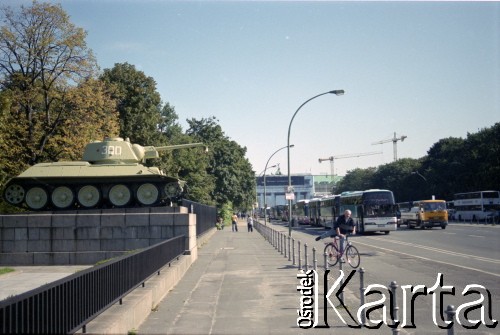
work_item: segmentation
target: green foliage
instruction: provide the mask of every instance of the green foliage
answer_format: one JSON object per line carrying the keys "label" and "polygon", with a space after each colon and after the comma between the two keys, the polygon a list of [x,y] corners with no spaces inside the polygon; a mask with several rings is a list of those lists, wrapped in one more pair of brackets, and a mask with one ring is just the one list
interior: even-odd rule
{"label": "green foliage", "polygon": [[250,162],[245,158],[246,148],[242,147],[235,142],[230,140],[224,133],[214,117],[208,119],[196,120],[194,119],[188,120],[189,128],[186,133],[196,139],[208,145],[210,149],[209,156],[208,174],[212,176],[215,180],[215,187],[212,191],[211,195],[215,202],[220,205],[231,203],[239,210],[245,211],[250,209],[255,198],[255,177]]}
{"label": "green foliage", "polygon": [[22,6],[16,11],[4,6],[1,11],[5,25],[0,28],[0,65],[1,89],[7,93],[10,99],[10,113],[7,117],[9,121],[15,122],[15,128],[3,137],[7,146],[15,142],[19,148],[16,156],[22,163],[31,165],[44,160],[51,159],[58,156],[58,152],[48,152],[48,145],[68,120],[73,119],[72,110],[67,106],[68,93],[73,84],[91,76],[97,68],[92,52],[87,47],[85,41],[86,34],[83,29],[75,27],[69,20],[69,16],[62,10],[61,6],[34,1],[30,7]]}
{"label": "green foliage", "polygon": [[158,126],[161,122],[161,100],[160,95],[156,90],[156,83],[153,78],[147,76],[141,71],[136,70],[134,65],[126,63],[121,64],[117,63],[112,69],[105,69],[101,77],[101,80],[112,85],[116,88],[113,98],[118,101],[118,109],[120,116],[120,137],[129,138],[133,143],[137,143],[143,145],[152,145],[160,141]]}
{"label": "green foliage", "polygon": [[349,171],[341,181],[337,185],[337,194],[345,191],[349,191],[362,190],[371,188],[371,180],[374,174],[376,169],[372,168],[364,169],[356,168],[356,169]]}
{"label": "green foliage", "polygon": [[[92,139],[101,139],[103,135],[118,130],[118,115],[115,111],[116,105],[110,95],[112,91],[108,86],[93,79],[97,69],[95,58],[85,42],[86,34],[83,29],[74,26],[69,20],[69,16],[62,10],[61,6],[33,1],[31,6],[21,6],[14,10],[9,7],[1,7],[0,12],[4,24],[0,28],[0,187],[4,185],[9,178],[19,174],[30,166],[39,162],[63,160],[80,158],[85,144]],[[6,205],[0,199],[0,212],[11,212],[12,208]]]}
{"label": "green foliage", "polygon": [[[183,149],[161,154],[160,159],[148,162],[165,170],[167,174],[187,181],[188,187],[186,197],[191,200],[219,206],[219,215],[229,222],[232,212],[249,210],[255,198],[255,174],[246,156],[246,148],[228,138],[215,118],[187,120],[190,128],[184,132],[180,125],[174,107],[167,103],[163,105],[154,80],[128,63],[115,64],[113,68],[104,70],[100,78],[96,78],[97,62],[85,42],[86,32],[72,24],[60,5],[33,1],[30,6],[19,6],[16,11],[7,6],[0,9],[4,25],[0,27],[0,187],[9,179],[37,162],[80,159],[85,144],[91,140],[102,139],[105,135],[127,137],[134,143],[157,146],[198,142],[202,142],[210,148],[208,154],[202,154],[202,148]],[[432,197],[451,199],[454,193],[477,190],[500,189],[500,122],[491,127],[474,134],[468,134],[466,139],[445,137],[430,148],[427,155],[419,159],[403,159],[374,168],[351,170],[336,186],[336,192],[374,188],[393,189],[398,202]],[[0,212],[12,211],[0,201]]]}
{"label": "green foliage", "polygon": [[421,199],[430,199],[433,195],[438,199],[452,200],[455,193],[482,190],[500,190],[500,122],[492,126],[473,134],[468,134],[466,139],[452,137],[439,140],[429,150],[427,155],[419,159],[405,158],[388,164],[382,165],[377,168],[357,169],[348,172],[344,178],[337,186],[337,193],[349,190],[360,190],[372,188],[381,188],[393,190],[397,202],[411,201]]}
{"label": "green foliage", "polygon": [[231,201],[220,206],[218,216],[223,218],[223,222],[229,224],[231,223],[231,219],[232,215],[235,211],[233,208],[233,203],[232,205]]}
{"label": "green foliage", "polygon": [[11,268],[6,267],[4,268],[0,268],[0,275],[6,274],[12,272],[16,271],[15,270]]}

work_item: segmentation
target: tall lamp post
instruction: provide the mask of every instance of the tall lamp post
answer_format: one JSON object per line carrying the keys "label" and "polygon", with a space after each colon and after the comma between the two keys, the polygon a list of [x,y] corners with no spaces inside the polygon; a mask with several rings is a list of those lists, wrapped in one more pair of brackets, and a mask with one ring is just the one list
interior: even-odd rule
{"label": "tall lamp post", "polygon": [[[344,90],[332,90],[315,96],[311,98],[306,101],[296,110],[291,119],[288,130],[287,147],[287,163],[288,172],[287,170],[288,176],[288,186],[287,193],[293,193],[294,191],[292,187],[291,181],[290,166],[290,137],[291,127],[294,119],[296,115],[302,107],[310,101],[321,96],[328,94],[334,94],[338,96],[345,94]],[[289,209],[288,207],[289,215],[288,213],[289,236],[291,236],[292,232],[291,217],[291,213],[292,199],[289,199]]]}
{"label": "tall lamp post", "polygon": [[418,170],[416,171],[412,171],[411,173],[412,175],[415,174],[419,176],[426,182],[427,182],[427,179],[422,175],[418,172]]}
{"label": "tall lamp post", "polygon": [[[266,166],[266,168],[258,174],[258,178],[259,177],[263,174],[264,174],[264,179],[265,177],[265,171],[267,171],[267,169],[270,169],[275,167],[278,165],[273,165],[269,167],[267,167],[267,163]],[[258,199],[257,191],[256,193],[256,202],[258,205],[259,200]],[[263,201],[265,204],[265,195],[264,193]],[[265,178],[264,180],[264,186],[265,184]]]}
{"label": "tall lamp post", "polygon": [[[267,212],[266,193],[266,173],[264,172],[264,177],[263,181],[264,185],[264,220],[266,226],[267,224]],[[269,162],[274,155],[278,152],[288,147],[294,147],[293,143],[292,145],[282,147],[277,150],[271,155],[266,163],[264,171],[266,171],[268,169],[267,167]]]}

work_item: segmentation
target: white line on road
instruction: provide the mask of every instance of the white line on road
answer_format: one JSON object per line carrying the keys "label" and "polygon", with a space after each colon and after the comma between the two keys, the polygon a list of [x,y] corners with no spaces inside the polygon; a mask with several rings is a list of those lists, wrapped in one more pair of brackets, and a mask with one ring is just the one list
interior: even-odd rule
{"label": "white line on road", "polygon": [[450,255],[471,259],[487,262],[498,264],[500,264],[500,260],[496,259],[489,258],[471,255],[469,254],[460,253],[442,249],[406,242],[394,240],[390,240],[374,237],[367,237],[367,239],[370,239],[382,241],[386,243],[390,242],[391,243],[403,245],[423,249],[428,251],[432,251]]}
{"label": "white line on road", "polygon": [[369,244],[357,241],[356,240],[356,244],[360,244],[375,248],[384,250],[390,252],[400,254],[407,256],[425,260],[438,263],[454,266],[456,267],[479,272],[497,277],[500,277],[500,274],[493,273],[469,267],[459,265],[451,263],[428,258],[411,254],[405,253],[390,249],[376,246],[372,245],[374,244]]}

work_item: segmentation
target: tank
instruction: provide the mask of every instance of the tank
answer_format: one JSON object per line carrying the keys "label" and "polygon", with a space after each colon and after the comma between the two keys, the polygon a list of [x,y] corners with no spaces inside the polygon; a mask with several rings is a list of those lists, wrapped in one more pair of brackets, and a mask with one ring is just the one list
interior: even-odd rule
{"label": "tank", "polygon": [[50,209],[55,210],[76,209],[109,208],[168,205],[179,200],[182,195],[185,182],[177,178],[165,175],[159,168],[143,166],[145,160],[159,157],[159,152],[185,148],[203,147],[207,150],[203,143],[196,143],[156,147],[133,144],[127,139],[115,137],[89,143],[86,147],[81,161],[73,161],[36,164],[19,175],[9,180],[5,187],[3,194],[5,200],[12,205],[36,211]]}

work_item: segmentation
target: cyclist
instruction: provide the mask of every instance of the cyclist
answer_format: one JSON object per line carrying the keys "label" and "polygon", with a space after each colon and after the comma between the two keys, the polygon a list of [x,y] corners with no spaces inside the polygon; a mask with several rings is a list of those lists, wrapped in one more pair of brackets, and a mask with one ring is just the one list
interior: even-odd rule
{"label": "cyclist", "polygon": [[340,240],[340,252],[344,251],[344,242],[348,234],[355,234],[356,228],[354,221],[351,216],[353,214],[348,209],[344,211],[344,214],[339,216],[333,226],[330,230],[317,237],[316,236],[316,241],[320,241],[319,240],[329,236],[332,237],[339,236]]}

